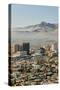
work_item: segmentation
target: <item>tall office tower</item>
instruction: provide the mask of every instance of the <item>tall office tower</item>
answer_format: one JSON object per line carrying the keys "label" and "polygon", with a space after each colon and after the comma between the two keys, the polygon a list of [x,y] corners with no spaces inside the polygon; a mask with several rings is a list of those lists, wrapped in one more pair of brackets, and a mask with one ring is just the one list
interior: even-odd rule
{"label": "tall office tower", "polygon": [[28,43],[23,43],[23,51],[26,51],[27,53],[28,56],[29,54],[30,44]]}

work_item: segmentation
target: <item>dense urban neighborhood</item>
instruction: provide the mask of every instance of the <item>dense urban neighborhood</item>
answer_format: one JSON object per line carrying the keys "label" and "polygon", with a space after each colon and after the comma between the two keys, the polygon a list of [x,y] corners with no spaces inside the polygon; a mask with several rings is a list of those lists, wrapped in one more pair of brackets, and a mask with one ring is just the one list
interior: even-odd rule
{"label": "dense urban neighborhood", "polygon": [[45,45],[41,46],[39,47],[41,48],[32,48],[30,47],[30,43],[23,43],[22,45],[16,44],[11,45],[11,56],[8,57],[11,57],[11,68],[10,66],[11,71],[10,76],[11,80],[11,84],[12,86],[16,86],[21,85],[19,86],[24,85],[34,85],[49,84],[58,83],[58,46],[56,42],[54,43],[53,44],[44,46]]}

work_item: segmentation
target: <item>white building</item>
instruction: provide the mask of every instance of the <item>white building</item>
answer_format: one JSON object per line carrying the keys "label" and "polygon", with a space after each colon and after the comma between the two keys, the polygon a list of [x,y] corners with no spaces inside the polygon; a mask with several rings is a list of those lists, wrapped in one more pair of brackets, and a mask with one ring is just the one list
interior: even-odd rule
{"label": "white building", "polygon": [[51,45],[51,51],[57,52],[58,50],[58,45],[59,44],[55,43]]}

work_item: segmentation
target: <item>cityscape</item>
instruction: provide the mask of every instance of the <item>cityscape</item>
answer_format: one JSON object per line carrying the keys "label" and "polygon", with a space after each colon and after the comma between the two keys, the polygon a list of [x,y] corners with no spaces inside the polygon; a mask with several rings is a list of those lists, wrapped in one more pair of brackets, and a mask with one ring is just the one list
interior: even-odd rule
{"label": "cityscape", "polygon": [[[58,20],[57,16],[59,15],[56,15],[58,11],[57,7],[42,6],[26,5],[11,5],[12,11],[11,10],[12,16],[11,14],[12,18],[11,37],[11,42],[9,44],[9,48],[8,52],[9,56],[9,67],[8,65],[9,71],[9,81],[11,86],[18,86],[39,85],[54,84],[58,83],[58,52]],[[46,17],[46,20],[44,20],[44,17]],[[26,15],[24,16],[24,18],[22,14]],[[20,11],[21,9],[22,7],[22,11]],[[39,12],[36,10],[40,10]],[[52,17],[48,17],[49,15]],[[39,20],[40,20],[42,21],[39,22]],[[42,11],[43,9],[44,11],[44,12]],[[30,9],[30,13],[29,11]],[[19,17],[19,19],[17,18]],[[35,10],[37,11],[34,11]],[[18,17],[17,16],[18,14]],[[26,16],[27,15],[29,16]],[[47,18],[46,16],[47,15]],[[38,21],[38,24],[37,22]],[[34,23],[35,22],[37,23]]]}
{"label": "cityscape", "polygon": [[11,54],[12,52],[11,61],[11,72],[12,70],[11,77],[11,83],[13,86],[17,85],[15,86],[28,85],[34,85],[47,84],[58,83],[58,57],[57,44],[55,43],[50,46],[49,45],[45,47],[41,46],[43,47],[39,47],[41,48],[37,50],[30,50],[29,51],[30,47],[29,43],[23,43],[23,44],[22,46],[18,45],[13,45],[12,47]]}

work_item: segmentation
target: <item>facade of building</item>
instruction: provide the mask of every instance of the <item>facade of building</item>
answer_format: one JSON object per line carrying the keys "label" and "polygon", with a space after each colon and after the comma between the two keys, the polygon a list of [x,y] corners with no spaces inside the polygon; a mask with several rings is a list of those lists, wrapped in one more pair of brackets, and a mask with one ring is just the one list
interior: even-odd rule
{"label": "facade of building", "polygon": [[51,51],[58,52],[58,45],[59,44],[55,43],[51,45]]}
{"label": "facade of building", "polygon": [[21,45],[17,44],[15,46],[15,52],[20,51],[22,51],[23,50]]}
{"label": "facade of building", "polygon": [[11,54],[14,54],[15,52],[15,45],[13,45],[15,44],[11,45]]}
{"label": "facade of building", "polygon": [[29,55],[30,45],[29,43],[23,43],[23,51],[26,51],[27,53],[27,55]]}
{"label": "facade of building", "polygon": [[24,50],[22,49],[22,45],[17,44],[13,44],[12,46],[11,44],[11,54],[13,54],[19,51],[20,51]]}

